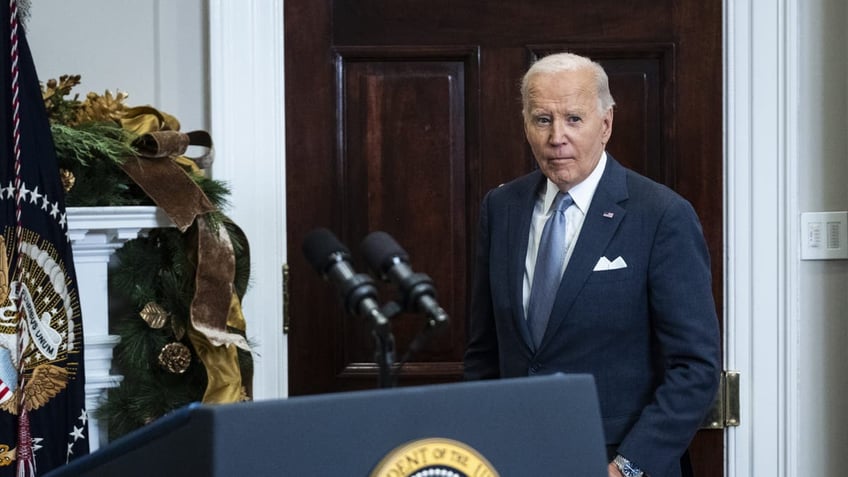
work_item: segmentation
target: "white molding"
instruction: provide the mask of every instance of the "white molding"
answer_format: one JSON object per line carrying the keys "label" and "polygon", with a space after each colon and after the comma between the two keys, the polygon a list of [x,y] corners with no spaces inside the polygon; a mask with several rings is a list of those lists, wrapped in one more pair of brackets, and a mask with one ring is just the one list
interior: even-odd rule
{"label": "white molding", "polygon": [[784,463],[787,477],[798,477],[805,473],[799,466],[799,423],[801,418],[800,395],[800,368],[801,310],[800,255],[801,224],[800,219],[801,205],[799,132],[800,104],[800,78],[799,63],[800,47],[799,0],[784,0],[781,23],[784,30],[782,59],[784,63],[784,82],[782,90],[784,97],[784,116],[783,121],[785,138],[782,144],[785,155],[785,190],[786,204],[784,229],[786,261],[784,298],[786,335],[783,351],[787,363],[784,416],[786,421],[784,439],[786,448]]}
{"label": "white molding", "polygon": [[796,281],[798,262],[797,250],[799,195],[797,179],[797,29],[797,0],[755,0],[749,3],[725,0],[724,4],[725,60],[725,329],[725,368],[741,371],[741,425],[726,432],[726,477],[761,475],[787,477],[796,476],[798,376],[797,347],[798,285]]}
{"label": "white molding", "polygon": [[[155,206],[105,206],[101,207],[68,207],[67,212],[69,224],[69,235],[72,241],[80,241],[80,246],[91,242],[91,238],[84,240],[85,236],[93,231],[115,235],[106,237],[110,242],[114,238],[124,241],[132,240],[138,236],[139,231],[146,229],[170,227],[175,226],[163,210]],[[123,246],[122,242],[117,247]]]}
{"label": "white molding", "polygon": [[282,267],[286,260],[285,157],[284,92],[283,69],[283,0],[246,0],[239,2],[223,0],[209,0],[211,132],[215,142],[216,161],[212,168],[214,178],[229,183],[231,190],[229,214],[247,235],[251,252],[251,284],[242,306],[248,325],[248,336],[256,345],[254,387],[254,398],[261,399],[287,396],[287,341],[283,333]]}

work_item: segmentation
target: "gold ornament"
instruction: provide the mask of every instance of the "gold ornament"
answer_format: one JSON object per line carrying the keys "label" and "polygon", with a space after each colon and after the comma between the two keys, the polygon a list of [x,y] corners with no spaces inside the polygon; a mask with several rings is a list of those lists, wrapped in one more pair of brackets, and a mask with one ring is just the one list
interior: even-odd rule
{"label": "gold ornament", "polygon": [[60,172],[60,177],[63,187],[63,188],[66,193],[70,191],[74,187],[75,183],[75,178],[74,174],[70,171],[62,168],[58,171]]}
{"label": "gold ornament", "polygon": [[61,75],[58,81],[55,79],[51,79],[46,82],[46,85],[42,86],[42,96],[46,104],[49,106],[49,102],[56,97],[62,97],[68,95],[73,87],[80,84],[81,80],[81,75]]}
{"label": "gold ornament", "polygon": [[187,346],[178,342],[173,342],[164,346],[160,352],[158,359],[158,364],[168,371],[174,374],[183,374],[188,368],[191,361],[191,352]]}
{"label": "gold ornament", "polygon": [[163,328],[167,321],[170,314],[160,305],[154,302],[148,302],[141,311],[140,315],[149,326],[154,329],[159,329]]}
{"label": "gold ornament", "polygon": [[105,91],[104,95],[99,95],[92,92],[88,93],[86,99],[80,104],[75,121],[78,125],[85,122],[99,122],[117,121],[126,115],[128,107],[123,103],[128,97],[127,93],[119,91],[113,96],[110,91]]}

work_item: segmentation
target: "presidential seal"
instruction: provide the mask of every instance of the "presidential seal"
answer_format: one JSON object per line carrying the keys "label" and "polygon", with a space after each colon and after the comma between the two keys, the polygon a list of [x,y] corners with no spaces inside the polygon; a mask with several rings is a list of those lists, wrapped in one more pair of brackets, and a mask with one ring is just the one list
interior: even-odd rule
{"label": "presidential seal", "polygon": [[498,473],[490,463],[477,451],[463,443],[454,440],[442,438],[428,438],[413,441],[396,448],[385,456],[370,475],[370,477],[499,477]]}
{"label": "presidential seal", "polygon": [[[43,407],[66,388],[69,380],[75,377],[79,354],[79,304],[77,294],[72,292],[70,281],[56,248],[33,231],[24,228],[21,238],[19,265],[23,268],[19,278],[0,282],[0,289],[5,293],[0,298],[0,410],[17,416],[22,403],[29,412]],[[11,259],[7,256],[0,260],[3,275],[8,275]],[[8,237],[0,243],[3,255],[14,255],[7,249]],[[21,403],[21,384],[26,385],[25,400]],[[22,321],[23,333],[18,333],[18,319]]]}

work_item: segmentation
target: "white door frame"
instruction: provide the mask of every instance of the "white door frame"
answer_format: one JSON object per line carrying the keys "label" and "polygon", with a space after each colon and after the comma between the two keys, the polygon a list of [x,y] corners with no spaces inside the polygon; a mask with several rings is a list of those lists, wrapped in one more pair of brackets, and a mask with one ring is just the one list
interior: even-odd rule
{"label": "white door frame", "polygon": [[798,0],[724,0],[724,70],[725,152],[724,156],[725,266],[725,367],[741,371],[741,426],[726,431],[726,477],[764,475],[785,477],[797,475],[797,349],[798,283],[799,191],[797,176],[797,108]]}
{"label": "white door frame", "polygon": [[287,396],[287,340],[283,333],[283,309],[282,268],[286,260],[285,149],[283,59],[283,0],[209,0],[210,96],[211,133],[215,141],[215,161],[212,174],[216,179],[225,181],[231,188],[229,214],[248,236],[251,255],[251,284],[242,306],[248,325],[248,337],[255,342],[254,397],[260,400]]}

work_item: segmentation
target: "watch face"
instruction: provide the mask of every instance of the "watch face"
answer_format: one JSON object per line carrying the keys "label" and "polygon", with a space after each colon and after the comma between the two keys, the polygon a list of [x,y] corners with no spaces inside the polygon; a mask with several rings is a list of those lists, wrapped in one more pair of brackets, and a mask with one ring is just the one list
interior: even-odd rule
{"label": "watch face", "polygon": [[623,458],[616,458],[614,461],[616,465],[624,476],[625,477],[642,477],[642,473],[639,469],[634,468],[630,462]]}

